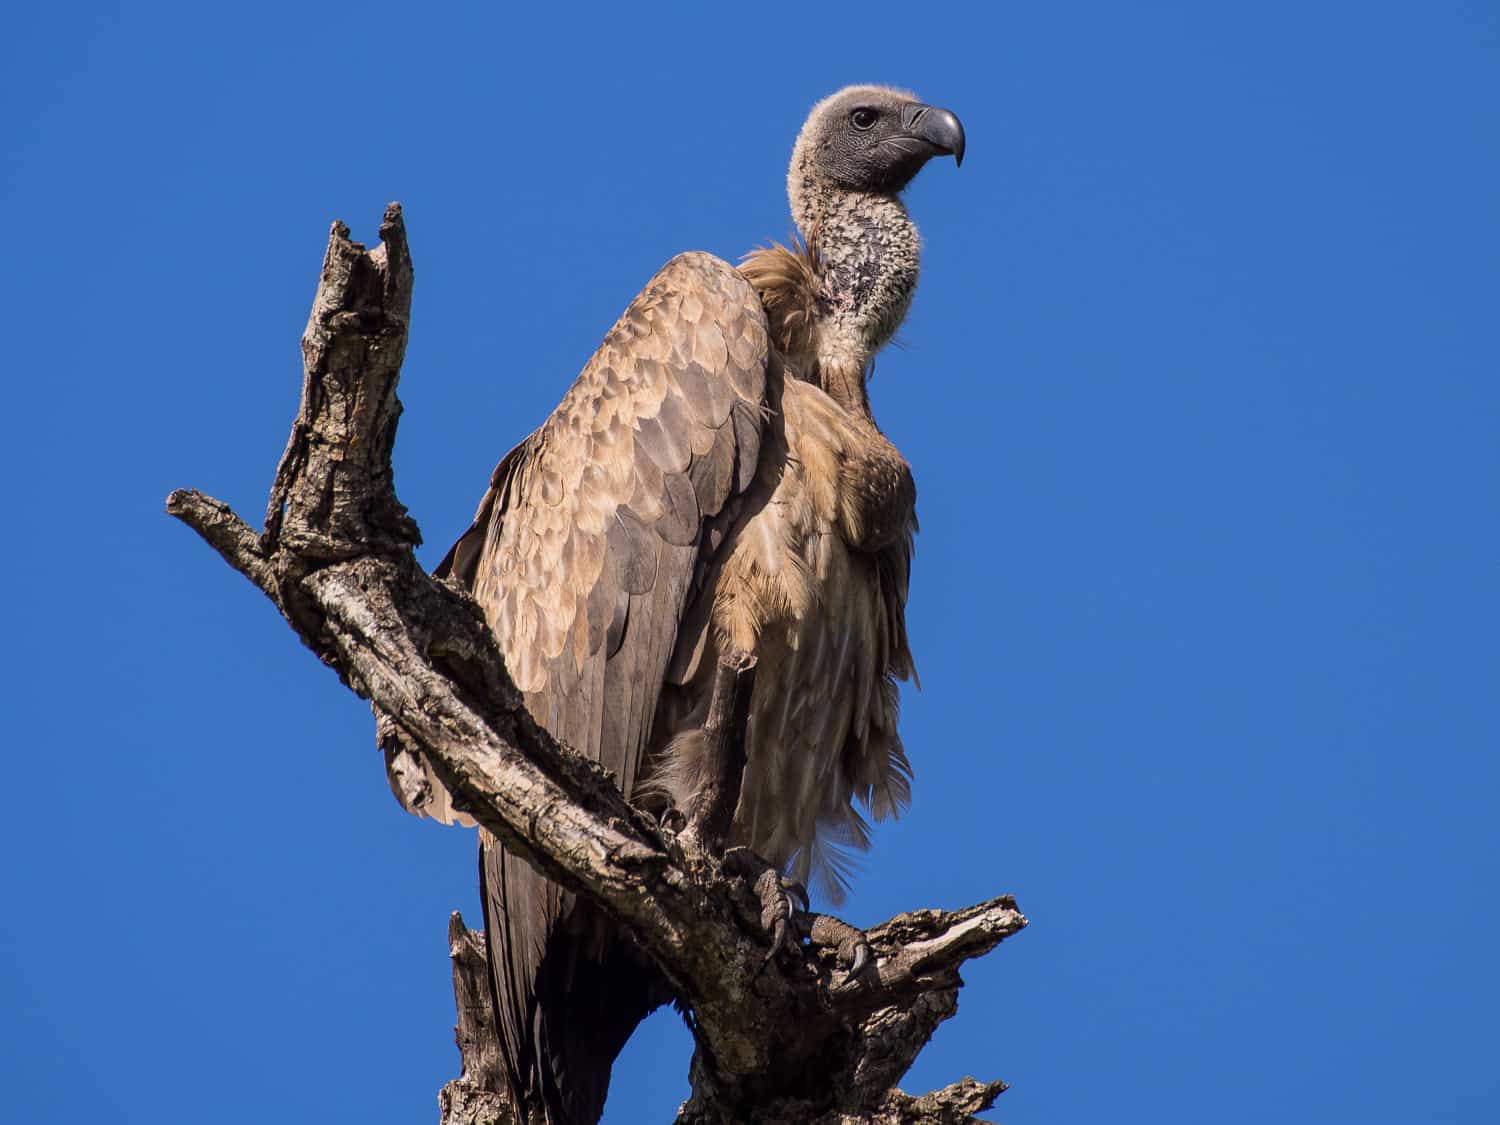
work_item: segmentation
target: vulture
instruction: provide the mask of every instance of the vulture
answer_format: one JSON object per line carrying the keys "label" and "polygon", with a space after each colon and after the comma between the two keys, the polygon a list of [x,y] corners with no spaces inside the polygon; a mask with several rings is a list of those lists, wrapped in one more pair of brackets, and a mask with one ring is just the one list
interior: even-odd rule
{"label": "vulture", "polygon": [[[918,278],[920,239],[900,194],[931,157],[965,153],[958,117],[895,88],[865,85],[843,89],[814,106],[794,145],[786,187],[799,240],[751,251],[737,268],[702,251],[669,260],[627,308],[549,418],[499,462],[473,522],[435,572],[467,589],[482,609],[527,708],[553,736],[611,770],[629,800],[656,814],[694,809],[718,767],[705,724],[722,667],[755,665],[748,701],[734,712],[744,774],[726,838],[838,902],[855,852],[869,845],[865,811],[880,820],[906,806],[912,773],[897,732],[898,682],[914,675],[904,618],[914,528],[915,485],[908,464],[875,423],[866,390],[874,358],[903,322]],[[592,905],[553,885],[492,837],[482,836],[480,865],[493,999],[507,1085],[525,1115],[557,1125],[592,1125],[602,1113],[612,1063],[639,1021],[671,996],[645,955]]]}

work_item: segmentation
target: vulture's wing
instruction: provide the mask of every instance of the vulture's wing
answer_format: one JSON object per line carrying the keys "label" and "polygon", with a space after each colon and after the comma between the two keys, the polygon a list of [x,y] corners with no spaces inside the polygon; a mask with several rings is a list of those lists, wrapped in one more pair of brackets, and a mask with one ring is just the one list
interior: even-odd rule
{"label": "vulture's wing", "polygon": [[459,577],[486,612],[512,676],[540,721],[557,737],[613,771],[629,796],[698,558],[702,523],[749,483],[759,456],[767,350],[766,322],[758,297],[737,271],[711,255],[691,252],[670,261],[626,310],[547,422],[501,461],[470,529],[456,543],[435,573]]}
{"label": "vulture's wing", "polygon": [[[436,570],[466,584],[485,612],[513,678],[537,719],[556,737],[612,770],[626,795],[631,795],[699,562],[704,523],[753,480],[760,449],[768,346],[766,320],[757,294],[737,271],[711,255],[690,252],[671,260],[628,307],[549,420],[502,461],[470,527]],[[604,1051],[604,1079],[617,1046],[588,1043],[589,1024],[608,1040],[618,1020],[627,1036],[644,1013],[624,1011],[642,1002],[623,968],[604,981],[588,980],[608,954],[564,893],[489,840],[482,863],[501,1032],[513,1080],[524,1090],[548,1083],[536,1069],[571,1075],[570,1088],[586,1087]],[[561,1006],[536,1002],[554,989],[569,989],[574,1024],[567,1034],[541,1026],[546,1012]]]}

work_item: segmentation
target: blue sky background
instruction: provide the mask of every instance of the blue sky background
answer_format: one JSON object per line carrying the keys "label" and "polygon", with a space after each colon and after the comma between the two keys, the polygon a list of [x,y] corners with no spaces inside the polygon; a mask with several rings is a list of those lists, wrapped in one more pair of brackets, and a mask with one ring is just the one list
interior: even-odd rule
{"label": "blue sky background", "polygon": [[[911,815],[881,831],[846,914],[856,922],[1013,891],[1034,926],[969,971],[961,1006],[906,1082],[918,1092],[971,1073],[1013,1082],[991,1116],[1012,1125],[1110,1121],[1489,1122],[1500,1099],[1498,569],[1500,550],[1500,9],[1491,3],[1300,3],[723,6],[673,10],[365,5],[29,5],[10,10],[0,52],[5,419],[8,769],[0,803],[0,1118],[22,1122],[435,1122],[435,1091],[456,1069],[444,928],[450,908],[477,915],[472,837],[406,817],[388,796],[367,709],[308,656],[263,598],[160,509],[171,487],[196,485],[257,516],[297,401],[300,336],[332,218],[371,240],[387,199],[405,203],[418,276],[396,476],[435,562],[467,522],[495,459],[551,409],[612,320],[662,261],[688,247],[732,257],[787,230],[782,171],[810,103],[848,81],[893,81],[961,114],[971,140],[965,168],[934,164],[909,194],[928,246],[919,298],[874,387],[876,414],[916,468],[922,524],[909,615],[924,691],[906,694],[903,730],[918,776]],[[607,1121],[665,1121],[686,1089],[687,1033],[666,1013],[642,1030],[619,1067]]]}

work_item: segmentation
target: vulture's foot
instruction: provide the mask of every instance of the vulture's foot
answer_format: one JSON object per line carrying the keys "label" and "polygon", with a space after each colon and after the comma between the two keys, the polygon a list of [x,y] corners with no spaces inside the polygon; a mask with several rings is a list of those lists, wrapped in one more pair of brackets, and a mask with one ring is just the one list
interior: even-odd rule
{"label": "vulture's foot", "polygon": [[806,889],[798,883],[784,877],[778,869],[745,847],[734,847],[725,852],[724,865],[727,870],[751,882],[761,906],[760,922],[772,941],[765,963],[770,963],[779,953],[799,946],[806,928],[797,926],[798,919],[812,917],[807,914],[809,903]]}
{"label": "vulture's foot", "polygon": [[847,978],[835,989],[842,992],[860,987],[864,982],[864,976],[867,970],[873,971],[874,958],[864,932],[833,916],[822,914],[806,914],[796,920],[805,926],[812,945],[835,948],[840,964],[847,967]]}
{"label": "vulture's foot", "polygon": [[688,820],[685,814],[675,806],[670,806],[662,810],[657,819],[661,829],[670,835],[675,836],[681,833],[687,826]]}
{"label": "vulture's foot", "polygon": [[874,968],[874,957],[864,932],[831,915],[811,912],[807,890],[802,885],[786,877],[775,867],[746,848],[738,847],[725,852],[725,868],[751,882],[761,905],[761,924],[770,936],[771,948],[764,963],[770,963],[780,952],[797,948],[806,940],[816,947],[832,949],[847,975],[835,990],[846,991],[860,987]]}

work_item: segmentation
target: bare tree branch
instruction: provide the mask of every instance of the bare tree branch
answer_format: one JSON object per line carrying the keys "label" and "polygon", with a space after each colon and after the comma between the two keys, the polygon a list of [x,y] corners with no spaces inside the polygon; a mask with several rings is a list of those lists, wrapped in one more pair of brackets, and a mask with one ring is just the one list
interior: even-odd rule
{"label": "bare tree branch", "polygon": [[[876,965],[854,982],[830,952],[800,946],[769,966],[755,893],[687,835],[671,838],[624,800],[612,777],[551,738],[526,712],[478,608],[466,595],[427,576],[414,559],[420,532],[394,493],[390,458],[401,408],[395,393],[406,339],[413,275],[399,205],[390,205],[381,227],[382,245],[368,252],[335,222],[303,343],[305,377],[301,405],[275,477],[264,530],[258,534],[221,502],[188,489],[172,493],[166,506],[271,599],[305,643],[354,691],[372,701],[397,796],[409,807],[424,808],[438,785],[453,808],[487,828],[549,877],[594,901],[633,934],[674,986],[694,1033],[693,1093],[678,1122],[959,1122],[988,1106],[1004,1085],[966,1080],[916,1099],[894,1088],[937,1025],[956,1010],[958,967],[1027,925],[1012,899],[1002,898],[952,913],[928,910],[901,914],[867,933]],[[464,1074],[442,1091],[444,1122],[506,1122],[491,1024],[485,1024],[484,947],[455,915],[450,927]]]}

